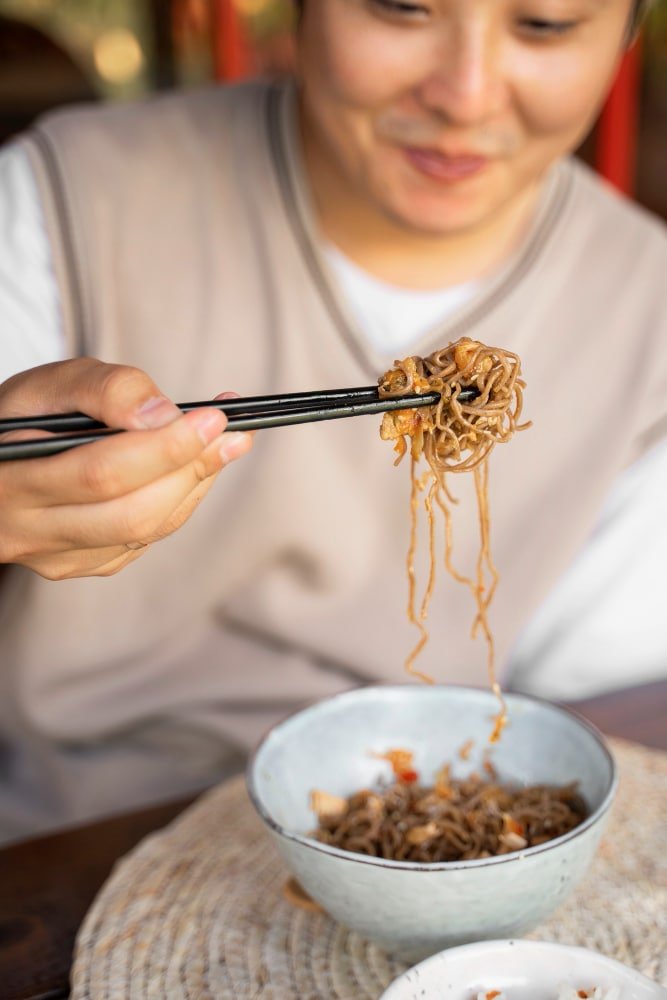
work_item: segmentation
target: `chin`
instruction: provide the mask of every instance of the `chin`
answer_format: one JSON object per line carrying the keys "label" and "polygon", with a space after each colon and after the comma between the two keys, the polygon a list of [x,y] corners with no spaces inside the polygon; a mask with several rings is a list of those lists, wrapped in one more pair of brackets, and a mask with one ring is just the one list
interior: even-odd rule
{"label": "chin", "polygon": [[393,204],[384,206],[385,214],[404,228],[414,232],[440,237],[462,233],[484,226],[494,214],[492,206],[483,205],[459,204],[449,199],[444,203],[439,200],[420,205],[414,201],[401,202],[397,201]]}

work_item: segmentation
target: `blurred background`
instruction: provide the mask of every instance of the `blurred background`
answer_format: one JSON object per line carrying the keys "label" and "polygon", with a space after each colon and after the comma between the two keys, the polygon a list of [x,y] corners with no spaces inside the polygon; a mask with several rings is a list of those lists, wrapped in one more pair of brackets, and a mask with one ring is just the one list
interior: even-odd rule
{"label": "blurred background", "polygon": [[[81,100],[128,100],[149,92],[180,86],[195,86],[213,80],[231,80],[257,74],[282,75],[290,72],[293,57],[291,0],[0,0],[0,143],[26,127],[40,113],[58,105]],[[667,0],[657,0],[640,40],[627,54],[610,98],[594,131],[578,153],[619,188],[667,219]]]}

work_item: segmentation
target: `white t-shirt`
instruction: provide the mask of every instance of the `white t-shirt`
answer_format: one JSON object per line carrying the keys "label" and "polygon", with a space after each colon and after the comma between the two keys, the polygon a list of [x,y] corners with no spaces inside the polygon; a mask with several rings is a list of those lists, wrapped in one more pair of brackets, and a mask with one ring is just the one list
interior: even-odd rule
{"label": "white t-shirt", "polygon": [[[554,698],[578,698],[628,684],[628,663],[633,664],[632,683],[646,682],[667,676],[667,616],[664,612],[664,568],[667,563],[667,531],[664,518],[664,499],[667,494],[667,443],[662,443],[624,473],[609,496],[594,534],[522,635],[514,651],[511,674],[519,689]],[[65,352],[58,293],[38,192],[26,154],[11,144],[0,151],[0,382],[29,367],[63,359]],[[424,292],[392,287],[363,271],[332,246],[324,248],[327,261],[360,328],[376,348],[409,354],[410,344],[476,294],[479,285],[474,282],[448,289]]]}
{"label": "white t-shirt", "polygon": [[472,299],[482,283],[473,281],[459,286],[431,291],[416,291],[399,287],[380,281],[359,267],[332,245],[326,245],[324,249],[325,258],[340,290],[359,328],[379,354],[389,354],[391,349],[398,353],[405,353],[413,343]]}

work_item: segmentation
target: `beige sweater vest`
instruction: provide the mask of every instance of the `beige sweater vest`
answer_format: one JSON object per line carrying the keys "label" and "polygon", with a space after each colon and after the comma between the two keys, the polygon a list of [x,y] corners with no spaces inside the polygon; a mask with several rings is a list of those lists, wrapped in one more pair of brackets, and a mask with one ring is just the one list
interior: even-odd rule
{"label": "beige sweater vest", "polygon": [[[378,439],[378,420],[367,418],[261,432],[251,456],[224,472],[206,501],[185,527],[116,577],[52,583],[12,567],[0,610],[0,732],[11,762],[0,808],[7,836],[166,796],[211,782],[275,719],[301,705],[361,681],[405,681],[403,661],[416,638],[407,621],[408,467],[393,468],[391,448]],[[25,139],[45,206],[71,352],[140,366],[175,400],[206,398],[228,387],[245,395],[371,384],[395,359],[373,353],[353,323],[323,262],[300,158],[293,88],[256,84],[155,98],[135,105],[64,111],[48,118]],[[664,275],[664,238],[655,222],[608,192],[580,165],[564,161],[546,179],[540,209],[521,248],[478,299],[411,348],[422,355],[464,334],[519,352],[528,384],[525,412],[535,426],[492,454],[490,470],[492,548],[502,579],[490,614],[501,672],[524,625],[591,533],[607,490],[622,469],[664,432],[667,397],[664,300],[657,298]],[[471,593],[442,574],[431,608],[431,642],[419,664],[442,682],[486,684],[485,649],[468,638],[474,610]],[[479,543],[471,477],[459,476],[451,484],[461,499],[455,518],[455,564],[471,571]]]}

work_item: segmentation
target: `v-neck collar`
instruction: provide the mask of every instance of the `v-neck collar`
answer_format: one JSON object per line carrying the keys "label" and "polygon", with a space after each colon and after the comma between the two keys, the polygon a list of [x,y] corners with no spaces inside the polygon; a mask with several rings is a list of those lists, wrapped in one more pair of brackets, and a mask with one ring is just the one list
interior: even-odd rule
{"label": "v-neck collar", "polygon": [[[327,311],[345,343],[362,369],[374,380],[378,371],[393,361],[395,349],[389,348],[386,355],[375,350],[353,316],[323,253],[321,239],[317,232],[316,215],[302,154],[297,115],[297,86],[292,81],[267,88],[266,123],[269,149],[287,216],[304,261]],[[425,356],[445,344],[472,333],[475,326],[488,317],[516,288],[526,277],[544,250],[567,201],[572,187],[572,171],[562,161],[551,169],[530,227],[520,247],[492,278],[480,283],[480,290],[458,310],[419,337],[410,348],[412,353]]]}

